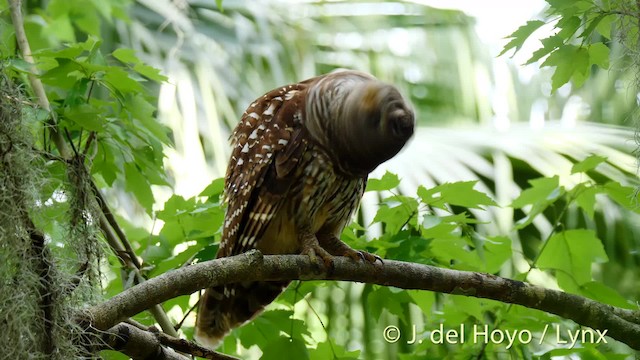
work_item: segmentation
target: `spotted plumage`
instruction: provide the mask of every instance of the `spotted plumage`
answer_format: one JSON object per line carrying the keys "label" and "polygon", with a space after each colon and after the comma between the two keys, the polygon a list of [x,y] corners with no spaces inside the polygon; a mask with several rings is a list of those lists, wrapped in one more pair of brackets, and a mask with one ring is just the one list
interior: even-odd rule
{"label": "spotted plumage", "polygon": [[[266,254],[306,254],[330,266],[332,256],[344,256],[374,262],[377,258],[370,254],[353,250],[339,240],[340,234],[357,208],[365,187],[368,173],[398,152],[413,133],[414,119],[412,111],[396,89],[366,74],[353,71],[345,71],[328,74],[272,90],[252,103],[246,110],[231,137],[232,153],[225,180],[225,195],[228,205],[218,257],[232,256],[256,248]],[[250,282],[208,289],[200,301],[196,331],[198,340],[211,346],[220,340],[228,331],[252,318],[279,295],[288,282]]]}

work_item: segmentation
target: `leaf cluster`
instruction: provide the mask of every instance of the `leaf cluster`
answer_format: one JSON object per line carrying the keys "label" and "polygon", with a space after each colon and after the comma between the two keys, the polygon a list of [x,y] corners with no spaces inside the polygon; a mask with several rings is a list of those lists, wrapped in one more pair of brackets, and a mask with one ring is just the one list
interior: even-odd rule
{"label": "leaf cluster", "polygon": [[504,47],[500,56],[512,50],[516,52],[520,51],[525,42],[538,30],[544,26],[553,26],[553,34],[541,40],[542,46],[535,51],[525,64],[530,64],[543,60],[540,67],[555,67],[552,78],[552,90],[554,91],[570,81],[577,87],[581,87],[591,74],[593,66],[603,69],[609,69],[610,49],[610,42],[615,22],[620,13],[610,1],[566,0],[548,0],[547,20],[532,20],[521,26],[508,37],[509,41]]}

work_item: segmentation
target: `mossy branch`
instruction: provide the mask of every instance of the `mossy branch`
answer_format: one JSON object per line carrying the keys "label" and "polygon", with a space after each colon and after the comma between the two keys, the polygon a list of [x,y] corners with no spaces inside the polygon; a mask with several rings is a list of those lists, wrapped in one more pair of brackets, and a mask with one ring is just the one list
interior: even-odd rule
{"label": "mossy branch", "polygon": [[[71,161],[73,151],[72,151],[62,135],[57,123],[55,113],[51,108],[43,84],[38,76],[28,39],[25,31],[20,0],[8,0],[13,25],[19,49],[23,59],[32,67],[29,76],[29,80],[39,106],[49,112],[50,116],[47,126],[53,141],[62,159],[66,161]],[[141,282],[145,280],[140,271],[141,266],[129,242],[115,220],[106,202],[103,198],[92,179],[89,177],[90,185],[93,191],[93,195],[101,210],[99,222],[101,229],[111,248],[122,263],[135,273],[136,281]],[[173,336],[178,335],[160,304],[156,304],[149,310],[165,332]],[[82,163],[82,171],[88,171]],[[119,242],[113,234],[113,230],[117,234]],[[75,156],[82,156],[82,154],[75,154]]]}
{"label": "mossy branch", "polygon": [[225,284],[250,281],[315,280],[337,280],[361,282],[408,289],[416,289],[490,299],[540,310],[557,315],[601,332],[640,351],[640,313],[604,304],[587,298],[488,274],[453,270],[406,262],[385,260],[384,265],[354,262],[346,258],[336,258],[332,272],[322,271],[304,255],[276,255],[264,256],[256,250],[232,257],[218,259],[171,271],[126,290],[103,303],[89,308],[79,319],[80,323],[90,321],[91,325],[100,330],[105,330],[154,305],[182,295],[188,295],[201,289]]}

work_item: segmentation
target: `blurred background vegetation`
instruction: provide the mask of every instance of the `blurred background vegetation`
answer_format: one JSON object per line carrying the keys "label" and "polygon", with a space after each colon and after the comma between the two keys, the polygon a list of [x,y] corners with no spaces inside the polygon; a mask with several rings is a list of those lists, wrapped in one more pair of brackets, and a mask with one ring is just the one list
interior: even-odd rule
{"label": "blurred background vegetation", "polygon": [[[569,173],[572,165],[593,153],[607,157],[608,161],[590,174],[597,183],[612,180],[636,187],[634,124],[637,93],[633,82],[638,74],[624,47],[616,38],[604,39],[613,56],[609,70],[593,69],[586,83],[578,90],[570,84],[551,92],[550,68],[539,70],[536,63],[523,69],[520,57],[497,56],[506,41],[495,38],[484,38],[477,33],[477,20],[462,9],[443,9],[429,6],[427,1],[205,0],[91,0],[26,1],[29,11],[27,25],[34,50],[85,40],[88,35],[100,36],[105,53],[120,47],[133,48],[141,60],[160,69],[170,80],[154,87],[158,95],[158,119],[172,129],[174,147],[165,150],[171,188],[154,186],[158,210],[171,193],[189,197],[199,194],[213,179],[223,176],[230,151],[226,140],[248,103],[272,88],[340,68],[363,70],[397,86],[412,100],[420,127],[410,145],[398,157],[378,168],[372,177],[380,177],[388,170],[401,177],[400,192],[414,197],[418,185],[430,186],[459,180],[479,180],[477,188],[490,194],[500,205],[508,205],[532,179],[559,174],[561,184],[570,187],[584,178]],[[330,338],[348,349],[361,349],[363,358],[400,358],[416,348],[384,342],[380,334],[385,325],[399,323],[397,313],[404,313],[403,324],[426,324],[422,312],[407,303],[395,311],[372,311],[371,301],[394,300],[393,290],[380,291],[371,287],[345,283],[308,288],[314,293],[295,308],[296,318],[306,320],[316,339]],[[570,209],[560,215],[566,227],[587,227],[596,230],[611,260],[597,269],[595,277],[630,299],[639,299],[640,237],[637,214],[622,211],[611,202],[599,197],[594,220]],[[551,208],[529,226],[514,231],[516,221],[524,215],[505,207],[472,213],[485,223],[476,226],[482,235],[507,235],[513,243],[514,255],[510,263],[499,272],[506,276],[524,272],[556,222],[558,208]],[[124,191],[109,194],[123,217],[141,219],[137,226],[160,229],[162,220],[148,218]],[[435,303],[435,318],[445,318],[449,308],[470,306],[465,299],[430,295],[423,299],[414,294],[414,302],[427,308]],[[364,227],[370,226],[382,194],[366,194],[359,220]],[[553,280],[535,271],[528,280],[553,288]],[[186,299],[176,306],[169,313],[179,320],[185,311]],[[544,12],[544,2],[539,2],[539,10],[530,16],[551,21]],[[500,2],[491,2],[498,19],[511,16],[499,8]],[[379,223],[368,228],[368,237],[375,237],[383,230]],[[136,246],[143,256],[149,256],[141,236]],[[255,349],[238,351],[239,355],[256,354]],[[304,295],[306,285],[292,286]],[[236,347],[232,336],[224,347]],[[362,296],[377,290],[378,297]],[[505,38],[514,28],[500,35]],[[184,331],[190,333],[188,320]]]}

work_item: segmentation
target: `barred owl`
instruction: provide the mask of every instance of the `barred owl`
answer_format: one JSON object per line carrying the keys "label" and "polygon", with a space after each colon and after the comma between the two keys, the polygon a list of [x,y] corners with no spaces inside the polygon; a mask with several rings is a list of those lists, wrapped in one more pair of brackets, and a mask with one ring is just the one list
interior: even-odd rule
{"label": "barred owl", "polygon": [[[235,255],[255,248],[266,254],[307,254],[315,261],[331,266],[332,256],[347,256],[356,260],[374,262],[379,258],[369,253],[353,250],[338,238],[360,203],[369,173],[381,163],[396,155],[414,132],[414,113],[395,87],[382,82],[367,74],[354,71],[341,71],[320,76],[272,90],[252,103],[246,110],[231,137],[232,153],[225,180],[225,194],[228,204],[218,258]],[[289,282],[249,282],[211,288],[206,290],[200,301],[195,336],[201,343],[213,347],[232,329],[256,316],[283,291]]]}

